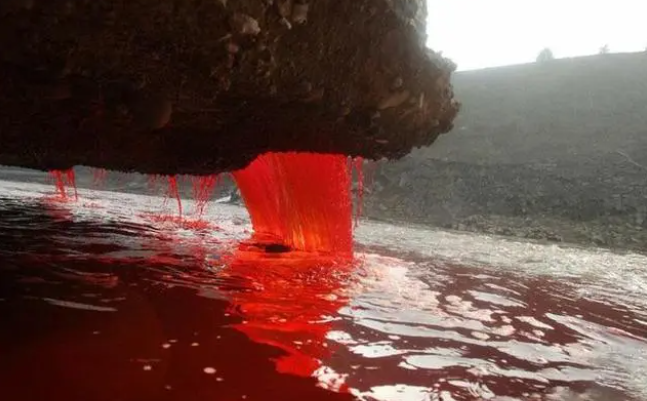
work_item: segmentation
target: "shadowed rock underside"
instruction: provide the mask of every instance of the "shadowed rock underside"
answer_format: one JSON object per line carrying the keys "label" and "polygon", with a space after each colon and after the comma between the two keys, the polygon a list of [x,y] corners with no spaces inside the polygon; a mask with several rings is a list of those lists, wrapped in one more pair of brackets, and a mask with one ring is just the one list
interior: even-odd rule
{"label": "shadowed rock underside", "polygon": [[62,169],[82,165],[125,171],[168,174],[206,174],[243,167],[259,154],[269,151],[311,151],[377,158],[399,158],[415,147],[429,145],[442,133],[448,132],[460,105],[453,99],[450,77],[455,65],[425,46],[426,2],[401,0],[132,0],[125,2],[113,0],[7,0],[0,5],[0,153],[0,164],[42,169]]}

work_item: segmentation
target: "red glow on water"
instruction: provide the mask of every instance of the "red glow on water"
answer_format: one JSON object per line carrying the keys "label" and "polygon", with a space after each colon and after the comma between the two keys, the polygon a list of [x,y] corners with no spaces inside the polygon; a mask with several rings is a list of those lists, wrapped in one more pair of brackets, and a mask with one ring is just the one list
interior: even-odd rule
{"label": "red glow on water", "polygon": [[71,168],[67,170],[55,170],[49,171],[49,175],[53,180],[56,190],[61,200],[67,200],[67,192],[66,187],[69,186],[73,187],[75,200],[78,200],[78,195],[75,180],[75,175],[74,170]]}
{"label": "red glow on water", "polygon": [[169,176],[168,179],[168,188],[169,196],[172,197],[176,198],[178,207],[178,212],[180,219],[182,216],[182,205],[176,176]]}
{"label": "red glow on water", "polygon": [[[250,244],[241,244],[226,272],[239,277],[247,277],[251,282],[252,291],[238,292],[233,296],[231,311],[241,317],[243,321],[233,326],[256,342],[270,345],[281,349],[285,354],[274,359],[277,372],[304,377],[312,377],[318,368],[324,367],[334,352],[326,337],[332,329],[332,322],[324,317],[333,316],[348,302],[346,298],[337,294],[346,284],[347,278],[353,267],[348,261],[301,252],[289,252],[278,254],[267,253]],[[343,387],[335,391],[346,391]]]}
{"label": "red glow on water", "polygon": [[347,168],[347,157],[342,155],[329,155],[309,153],[268,153],[260,156],[246,168],[232,173],[249,212],[256,236],[260,238],[269,238],[299,250],[351,255],[352,251],[352,205],[350,197],[350,175]]}
{"label": "red glow on water", "polygon": [[195,211],[198,216],[202,216],[208,202],[209,202],[218,182],[218,175],[211,175],[207,176],[191,177],[193,189],[193,197],[195,201]]}

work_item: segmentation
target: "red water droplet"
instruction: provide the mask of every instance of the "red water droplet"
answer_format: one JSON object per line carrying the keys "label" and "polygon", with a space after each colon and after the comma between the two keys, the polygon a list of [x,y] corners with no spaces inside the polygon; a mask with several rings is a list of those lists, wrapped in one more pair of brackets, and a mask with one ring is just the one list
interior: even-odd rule
{"label": "red water droplet", "polygon": [[350,199],[350,176],[347,166],[347,158],[342,155],[329,155],[309,153],[268,153],[260,156],[246,168],[232,173],[239,188],[243,199],[248,209],[257,239],[266,239],[280,242],[292,248],[307,251],[334,253],[340,255],[352,255],[352,203]]}

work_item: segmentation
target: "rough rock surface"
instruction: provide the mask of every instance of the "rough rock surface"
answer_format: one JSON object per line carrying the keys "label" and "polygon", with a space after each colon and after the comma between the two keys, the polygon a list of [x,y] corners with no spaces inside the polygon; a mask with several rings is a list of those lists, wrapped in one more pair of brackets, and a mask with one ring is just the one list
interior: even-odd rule
{"label": "rough rock surface", "polygon": [[0,164],[43,169],[60,169],[81,165],[147,173],[205,174],[242,167],[258,154],[272,149],[343,153],[371,158],[399,158],[415,147],[431,144],[441,133],[449,132],[458,109],[449,80],[455,65],[425,47],[425,0],[416,0],[60,0],[7,0],[0,4],[0,156]]}

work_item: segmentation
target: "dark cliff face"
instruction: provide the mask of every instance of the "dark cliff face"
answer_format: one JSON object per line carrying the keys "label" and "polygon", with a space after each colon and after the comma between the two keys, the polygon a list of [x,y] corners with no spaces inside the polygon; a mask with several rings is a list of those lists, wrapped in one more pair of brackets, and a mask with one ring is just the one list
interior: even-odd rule
{"label": "dark cliff face", "polygon": [[373,193],[367,197],[367,212],[370,216],[423,223],[450,228],[539,239],[626,248],[647,252],[647,123],[647,54],[611,54],[459,73],[455,76],[454,86],[463,106],[453,134],[441,137],[433,147],[415,151],[400,161],[379,165]]}
{"label": "dark cliff face", "polygon": [[0,85],[0,164],[46,169],[83,165],[148,173],[206,174],[242,167],[261,152],[293,150],[338,153],[374,158],[403,156],[415,147],[430,145],[442,133],[449,132],[458,109],[449,80],[455,65],[424,47],[426,10],[424,0],[273,0],[135,0],[124,2],[112,0],[51,0],[47,2],[12,0],[0,5]]}

